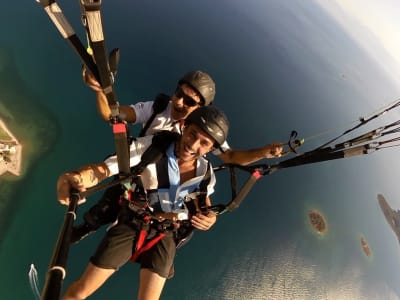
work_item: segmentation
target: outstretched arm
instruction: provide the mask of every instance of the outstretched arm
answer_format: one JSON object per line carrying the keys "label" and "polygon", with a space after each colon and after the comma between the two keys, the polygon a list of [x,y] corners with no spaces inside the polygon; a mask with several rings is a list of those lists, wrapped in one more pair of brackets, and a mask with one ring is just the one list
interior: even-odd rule
{"label": "outstretched arm", "polygon": [[97,184],[106,178],[110,176],[110,172],[108,168],[105,163],[101,163],[97,164],[91,164],[81,168],[76,171],[73,171],[62,174],[59,178],[57,184],[57,188],[58,200],[61,204],[65,205],[69,205],[69,201],[70,193],[71,189],[75,189],[81,192]]}
{"label": "outstretched arm", "polygon": [[[83,79],[86,85],[87,85],[96,92],[96,96],[97,108],[100,115],[105,121],[109,121],[111,113],[106,96],[103,91],[99,83],[94,76],[90,75],[88,72],[84,72]],[[121,119],[131,123],[136,123],[136,115],[134,110],[131,106],[121,105],[119,106],[120,116]]]}
{"label": "outstretched arm", "polygon": [[265,158],[277,158],[281,156],[283,148],[281,143],[272,143],[265,146],[261,148],[245,150],[239,150],[229,149],[222,153],[217,156],[226,163],[229,163],[243,165],[247,165],[258,161]]}

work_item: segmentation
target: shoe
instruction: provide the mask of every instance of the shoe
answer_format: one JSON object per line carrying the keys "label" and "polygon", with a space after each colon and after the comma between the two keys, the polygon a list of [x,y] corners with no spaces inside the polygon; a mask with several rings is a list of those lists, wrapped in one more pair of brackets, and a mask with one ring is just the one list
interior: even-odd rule
{"label": "shoe", "polygon": [[70,243],[76,243],[80,241],[92,233],[96,231],[96,229],[92,227],[88,224],[86,223],[84,223],[75,227],[72,227],[72,230],[70,239]]}

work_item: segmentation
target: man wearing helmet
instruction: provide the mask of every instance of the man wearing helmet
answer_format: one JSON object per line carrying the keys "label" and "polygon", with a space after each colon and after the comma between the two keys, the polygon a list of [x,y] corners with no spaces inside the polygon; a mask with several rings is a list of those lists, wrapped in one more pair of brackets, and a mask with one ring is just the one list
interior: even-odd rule
{"label": "man wearing helmet", "polygon": [[[213,107],[202,107],[193,112],[186,118],[182,133],[177,140],[163,150],[166,159],[161,159],[154,163],[147,165],[141,176],[144,188],[147,194],[154,195],[149,202],[149,210],[153,216],[157,213],[176,213],[186,209],[186,202],[187,196],[195,194],[205,176],[209,176],[207,183],[205,202],[205,207],[209,207],[211,203],[209,196],[214,192],[215,177],[210,164],[203,156],[225,141],[228,133],[229,125],[226,116],[219,110]],[[120,267],[129,261],[135,248],[135,241],[142,227],[137,225],[138,216],[132,206],[134,200],[126,200],[127,204],[122,206],[117,225],[111,228],[107,233],[80,279],[72,284],[67,290],[63,299],[85,299],[93,293]],[[176,250],[176,239],[172,233],[178,226],[172,226],[171,232],[166,231],[165,236],[149,249],[140,254],[136,260],[141,266],[138,299],[159,299],[166,280],[173,275],[173,262]],[[69,193],[72,188],[82,191],[97,184],[106,178],[119,173],[116,156],[111,156],[101,163],[88,165],[73,172],[68,172],[60,176],[57,185],[58,199],[61,204],[69,205]],[[216,216],[210,211],[197,209],[193,216],[187,212],[179,221],[187,219],[194,228],[201,230],[208,230],[216,221]],[[151,135],[133,140],[130,149],[130,162],[131,166],[137,165],[152,142]],[[162,167],[167,168],[168,189],[163,188],[160,183],[165,178],[158,178],[159,171]],[[152,218],[156,220],[149,226],[160,230],[158,218]]]}

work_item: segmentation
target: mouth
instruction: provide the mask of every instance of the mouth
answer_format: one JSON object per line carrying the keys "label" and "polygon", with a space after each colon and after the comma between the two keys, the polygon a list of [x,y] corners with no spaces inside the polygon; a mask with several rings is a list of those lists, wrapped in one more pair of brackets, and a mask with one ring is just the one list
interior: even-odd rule
{"label": "mouth", "polygon": [[190,149],[192,148],[188,147],[190,146],[184,145],[184,151],[190,154],[191,155],[196,155],[196,152]]}
{"label": "mouth", "polygon": [[184,108],[186,107],[178,107],[174,106],[174,110],[179,113],[185,113],[188,111]]}
{"label": "mouth", "polygon": [[192,150],[188,145],[184,145],[181,154],[181,158],[185,160],[190,160],[194,159],[197,155],[197,152]]}

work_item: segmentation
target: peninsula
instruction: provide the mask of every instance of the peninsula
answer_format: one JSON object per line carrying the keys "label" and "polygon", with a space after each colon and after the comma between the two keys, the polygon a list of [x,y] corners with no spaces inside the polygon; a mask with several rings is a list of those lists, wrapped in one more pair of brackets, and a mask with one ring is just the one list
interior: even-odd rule
{"label": "peninsula", "polygon": [[377,197],[381,209],[385,217],[387,222],[390,226],[390,227],[396,235],[397,238],[400,243],[400,210],[396,210],[391,207],[386,200],[382,194],[378,194]]}
{"label": "peninsula", "polygon": [[14,175],[19,176],[21,171],[22,150],[22,146],[9,130],[4,122],[0,119],[0,176],[8,171]]}

